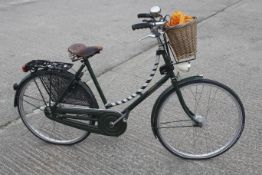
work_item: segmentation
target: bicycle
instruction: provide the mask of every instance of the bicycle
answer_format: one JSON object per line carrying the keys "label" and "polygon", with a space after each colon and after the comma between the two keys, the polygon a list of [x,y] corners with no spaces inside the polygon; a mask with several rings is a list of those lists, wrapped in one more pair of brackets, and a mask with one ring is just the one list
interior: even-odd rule
{"label": "bicycle", "polygon": [[[72,61],[81,61],[81,67],[74,73],[68,72],[74,64],[59,62],[53,62],[45,60],[33,60],[25,64],[22,68],[24,72],[31,72],[18,84],[14,84],[15,94],[14,106],[18,108],[19,115],[27,128],[37,137],[48,143],[64,145],[70,145],[78,143],[82,141],[88,137],[90,133],[94,133],[109,136],[120,136],[126,131],[129,114],[133,109],[160,87],[170,79],[171,85],[160,94],[153,107],[151,117],[151,123],[153,134],[169,152],[182,158],[189,159],[208,159],[219,155],[230,149],[239,139],[244,128],[245,120],[245,114],[243,105],[239,97],[233,90],[219,82],[213,80],[205,79],[198,75],[180,79],[178,75],[174,72],[175,66],[170,53],[170,49],[164,29],[164,25],[167,20],[167,16],[163,17],[160,13],[160,7],[153,7],[149,13],[138,14],[138,18],[144,18],[143,23],[139,23],[132,26],[133,30],[140,29],[150,29],[152,34],[146,37],[156,38],[158,42],[158,48],[156,52],[157,58],[153,68],[153,72],[142,87],[135,93],[122,100],[112,103],[108,102],[98,82],[88,59],[102,51],[102,47],[94,46],[88,47],[83,44],[75,44],[69,47],[68,51],[71,55]],[[92,91],[81,79],[85,67],[87,68],[104,105],[104,108],[99,108],[97,101]],[[144,91],[158,69],[159,59],[159,57],[163,57],[164,63],[159,69],[160,73],[164,76],[146,91]],[[130,101],[134,99],[136,100],[120,112],[110,109],[113,107]]]}

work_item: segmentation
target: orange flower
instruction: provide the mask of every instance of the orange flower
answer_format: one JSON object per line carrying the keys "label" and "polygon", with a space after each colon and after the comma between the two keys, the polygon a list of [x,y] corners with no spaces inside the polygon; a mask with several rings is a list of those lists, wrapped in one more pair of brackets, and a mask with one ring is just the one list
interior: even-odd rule
{"label": "orange flower", "polygon": [[173,13],[170,18],[170,21],[167,22],[166,26],[174,26],[179,24],[183,24],[189,22],[193,19],[192,16],[184,15],[186,14],[181,11],[176,11],[174,12]]}

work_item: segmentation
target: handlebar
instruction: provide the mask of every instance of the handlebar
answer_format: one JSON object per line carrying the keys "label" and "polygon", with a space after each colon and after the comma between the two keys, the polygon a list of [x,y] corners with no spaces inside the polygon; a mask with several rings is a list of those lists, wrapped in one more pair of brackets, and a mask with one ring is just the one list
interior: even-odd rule
{"label": "handlebar", "polygon": [[134,30],[139,29],[151,28],[152,25],[149,23],[140,23],[132,25],[132,29]]}
{"label": "handlebar", "polygon": [[144,19],[143,22],[144,23],[139,23],[132,25],[132,28],[133,30],[142,29],[150,28],[151,33],[155,36],[153,37],[159,37],[161,35],[161,31],[158,31],[163,29],[163,26],[166,22],[166,16],[164,17],[160,14],[157,16],[152,16],[151,14],[145,13],[141,13],[136,16],[139,18],[151,18],[149,19]]}
{"label": "handlebar", "polygon": [[151,14],[145,13],[141,13],[136,16],[139,18],[154,18]]}
{"label": "handlebar", "polygon": [[143,21],[143,23],[139,23],[132,25],[132,29],[134,30],[141,29],[149,28],[152,29],[152,27],[157,26],[163,26],[163,25],[166,21],[166,16],[164,17],[160,14],[157,15],[159,16],[154,16],[148,13],[140,13],[136,16],[139,18],[150,18],[149,20],[145,19],[141,21]]}

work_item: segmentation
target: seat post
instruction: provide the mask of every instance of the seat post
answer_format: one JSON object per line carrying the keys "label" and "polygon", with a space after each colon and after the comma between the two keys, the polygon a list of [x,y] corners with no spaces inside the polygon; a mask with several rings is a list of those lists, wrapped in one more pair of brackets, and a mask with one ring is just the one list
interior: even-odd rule
{"label": "seat post", "polygon": [[86,59],[85,58],[84,63],[86,66],[95,85],[98,92],[105,106],[106,103],[107,105],[107,102],[106,97],[105,97],[103,92],[99,84],[95,75],[88,59]]}

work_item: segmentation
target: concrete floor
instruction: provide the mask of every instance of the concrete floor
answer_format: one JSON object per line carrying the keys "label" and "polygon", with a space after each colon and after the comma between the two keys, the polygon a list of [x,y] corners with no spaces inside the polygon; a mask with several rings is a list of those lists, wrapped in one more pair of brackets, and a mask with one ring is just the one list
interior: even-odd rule
{"label": "concrete floor", "polygon": [[[262,83],[261,79],[262,71],[262,62],[260,58],[262,45],[261,31],[262,27],[261,10],[262,2],[258,0],[252,0],[190,1],[145,1],[127,0],[123,2],[119,0],[110,2],[102,0],[96,1],[77,1],[0,0],[0,67],[2,71],[1,75],[0,102],[0,142],[0,174],[142,174],[261,174],[262,150],[261,136],[262,132],[261,119],[262,107]],[[161,5],[163,13],[170,13],[175,9],[180,9],[190,14],[196,15],[201,21],[198,26],[198,53],[197,60],[192,62],[192,70],[183,76],[202,74],[207,78],[214,79],[223,83],[235,90],[240,97],[246,109],[246,124],[245,129],[238,143],[226,153],[216,158],[205,161],[190,161],[181,159],[172,155],[155,139],[151,130],[150,121],[151,110],[155,100],[168,84],[159,90],[139,106],[131,113],[126,133],[118,138],[107,137],[93,134],[81,143],[73,146],[56,146],[42,142],[28,131],[19,118],[16,108],[13,108],[13,100],[14,92],[12,88],[13,83],[19,81],[24,75],[20,69],[21,65],[32,59],[47,59],[69,62],[66,51],[67,47],[74,42],[81,42],[91,45],[102,45],[104,49],[101,54],[90,59],[101,84],[102,88],[110,101],[124,98],[142,85],[150,72],[154,60],[155,42],[150,39],[140,42],[136,41],[147,34],[148,30],[131,31],[131,25],[140,21],[136,17],[136,13],[145,12],[155,4]],[[99,99],[93,85],[87,76],[84,77]],[[157,75],[155,81],[161,76]],[[75,68],[80,64],[76,63]]]}

